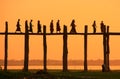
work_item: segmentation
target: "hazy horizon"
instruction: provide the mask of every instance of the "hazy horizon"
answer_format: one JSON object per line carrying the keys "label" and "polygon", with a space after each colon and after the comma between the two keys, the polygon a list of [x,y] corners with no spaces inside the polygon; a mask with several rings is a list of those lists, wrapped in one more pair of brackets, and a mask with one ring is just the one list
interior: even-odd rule
{"label": "hazy horizon", "polygon": [[[19,66],[20,64],[20,66],[24,64],[24,60],[8,60],[8,66]],[[103,60],[99,59],[95,60],[88,60],[88,65],[93,66],[98,66],[103,64]],[[62,60],[60,60],[48,59],[47,62],[47,64],[52,66],[57,65],[57,66],[62,65]],[[68,65],[71,65],[69,66],[74,65],[78,66],[81,65],[79,66],[84,65],[84,61],[82,60],[68,60]],[[43,60],[29,60],[29,65],[43,65]],[[120,59],[118,60],[110,60],[110,66],[120,66],[120,62],[119,64],[120,60]],[[4,65],[4,60],[0,59],[0,65],[4,66],[2,65]]]}

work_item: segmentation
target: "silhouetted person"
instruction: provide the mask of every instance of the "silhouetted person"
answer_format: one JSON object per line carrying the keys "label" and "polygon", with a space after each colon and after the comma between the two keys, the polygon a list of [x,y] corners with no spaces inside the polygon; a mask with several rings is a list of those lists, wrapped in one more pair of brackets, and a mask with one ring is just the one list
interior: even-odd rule
{"label": "silhouetted person", "polygon": [[102,68],[102,72],[105,72],[105,65],[103,63]]}
{"label": "silhouetted person", "polygon": [[20,19],[18,19],[16,26],[17,27],[15,32],[21,32],[21,28],[19,27],[21,26],[20,23]]}
{"label": "silhouetted person", "polygon": [[92,27],[93,25],[93,33],[96,33],[96,21],[94,21]]}
{"label": "silhouetted person", "polygon": [[32,32],[33,34],[33,28],[32,30],[33,25],[32,24],[32,19],[30,22],[29,32]]}
{"label": "silhouetted person", "polygon": [[37,33],[41,33],[42,32],[41,29],[41,25],[39,19],[37,25],[37,31],[38,29]]}
{"label": "silhouetted person", "polygon": [[25,27],[28,28],[28,21],[26,19],[25,23]]}
{"label": "silhouetted person", "polygon": [[[28,30],[26,31],[30,32],[29,31],[28,26],[29,28],[28,23],[28,21],[26,19],[25,24],[25,28],[27,28]],[[25,30],[26,30],[27,29],[25,29]]]}
{"label": "silhouetted person", "polygon": [[50,32],[53,33],[54,29],[53,20],[51,20],[50,25]]}
{"label": "silhouetted person", "polygon": [[106,34],[107,30],[107,26],[105,24],[103,27],[103,34],[105,32]]}
{"label": "silhouetted person", "polygon": [[59,32],[59,34],[61,30],[60,25],[60,20],[58,20],[56,24],[56,32]]}
{"label": "silhouetted person", "polygon": [[103,34],[105,27],[105,25],[102,20],[100,24],[101,26],[101,31]]}
{"label": "silhouetted person", "polygon": [[70,25],[72,27],[70,33],[76,33],[76,28],[75,30],[76,25],[75,24],[75,20],[73,19]]}

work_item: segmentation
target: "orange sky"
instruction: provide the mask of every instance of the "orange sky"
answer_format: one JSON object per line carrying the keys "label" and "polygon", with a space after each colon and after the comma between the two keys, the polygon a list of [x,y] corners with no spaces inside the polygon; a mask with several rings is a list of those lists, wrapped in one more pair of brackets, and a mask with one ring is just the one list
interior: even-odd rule
{"label": "orange sky", "polygon": [[[26,20],[30,21],[30,19],[34,19],[33,20],[34,29],[33,27],[34,32],[36,32],[36,28],[37,20],[40,20],[43,26],[43,24],[47,25],[47,32],[49,32],[49,24],[51,19],[53,19],[55,24],[58,19],[60,19],[61,27],[62,28],[64,23],[68,26],[68,30],[70,30],[70,23],[72,19],[75,19],[76,21],[77,28],[77,32],[83,32],[84,30],[84,25],[88,24],[89,28],[89,32],[92,32],[92,26],[91,26],[94,20],[96,20],[97,24],[97,32],[100,32],[100,23],[102,19],[106,25],[110,25],[110,31],[116,31],[116,32],[120,31],[119,25],[120,17],[120,0],[1,0],[0,3],[0,31],[3,32],[4,30],[4,22],[7,21],[9,22],[9,30],[10,32],[14,32],[16,28],[16,23],[18,18],[22,19],[21,20],[21,26],[23,32],[24,30],[24,21]],[[9,36],[9,59],[23,59],[24,57],[24,36]],[[62,58],[62,36],[47,36],[48,52],[48,59],[56,59],[61,60]],[[83,55],[84,51],[83,47],[83,36],[69,36],[69,43],[68,47],[69,51],[69,59],[83,59]],[[89,36],[88,45],[88,59],[103,59],[102,41],[102,37],[100,36]],[[30,59],[42,59],[43,55],[42,38],[42,36],[30,36]],[[118,36],[111,36],[110,41],[110,59],[119,59],[120,55],[119,44],[120,37]],[[0,59],[4,59],[4,36],[0,36]]]}

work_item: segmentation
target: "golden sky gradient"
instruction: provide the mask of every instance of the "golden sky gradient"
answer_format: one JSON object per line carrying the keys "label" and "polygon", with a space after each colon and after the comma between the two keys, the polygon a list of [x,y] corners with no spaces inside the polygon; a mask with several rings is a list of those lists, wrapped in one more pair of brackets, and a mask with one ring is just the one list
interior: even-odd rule
{"label": "golden sky gradient", "polygon": [[[72,19],[75,19],[77,27],[77,32],[83,32],[84,30],[84,25],[88,25],[89,27],[89,32],[92,32],[92,26],[91,26],[94,20],[96,20],[97,24],[97,32],[100,32],[100,22],[103,20],[105,24],[110,26],[110,31],[116,32],[120,32],[120,22],[119,24],[120,18],[120,0],[0,0],[0,31],[4,33],[4,27],[5,21],[9,21],[9,31],[11,32],[15,32],[17,19],[20,18],[21,20],[21,28],[23,32],[24,30],[24,21],[26,20],[30,21],[32,18],[34,27],[33,28],[34,32],[36,32],[37,25],[37,20],[40,20],[42,25],[44,24],[47,25],[47,32],[49,32],[49,25],[51,20],[53,19],[54,21],[54,25],[56,25],[56,21],[60,18],[61,29],[65,23],[68,27],[68,31],[70,31],[70,24]],[[24,36],[9,36],[9,59],[15,59],[19,60],[24,58]],[[83,59],[84,48],[83,37],[84,36],[69,36],[68,43],[69,54],[69,59]],[[61,60],[62,58],[62,48],[63,50],[62,43],[62,36],[47,36],[48,52],[48,59],[56,59]],[[88,43],[88,59],[103,59],[102,36],[89,36]],[[30,36],[30,59],[42,59],[43,57],[42,36]],[[118,36],[110,36],[110,59],[119,59],[120,55],[119,45],[120,43],[120,37]],[[4,36],[0,36],[0,59],[4,59]]]}

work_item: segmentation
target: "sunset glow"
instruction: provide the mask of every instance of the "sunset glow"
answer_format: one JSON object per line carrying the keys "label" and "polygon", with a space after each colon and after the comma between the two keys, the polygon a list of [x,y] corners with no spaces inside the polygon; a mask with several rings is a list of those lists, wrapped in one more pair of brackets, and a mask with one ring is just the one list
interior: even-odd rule
{"label": "sunset glow", "polygon": [[[49,30],[50,21],[53,20],[54,22],[54,27],[56,30],[56,23],[58,19],[60,20],[60,24],[63,31],[63,24],[67,25],[68,29],[69,32],[70,30],[70,24],[73,18],[74,19],[75,19],[77,27],[76,26],[77,32],[84,32],[84,25],[88,25],[89,27],[89,32],[93,32],[92,24],[95,19],[97,23],[97,32],[100,32],[100,22],[103,20],[105,24],[110,26],[110,32],[119,32],[120,30],[120,22],[119,24],[120,18],[120,0],[1,0],[0,3],[0,32],[4,32],[5,30],[5,21],[8,21],[9,25],[9,32],[15,32],[16,28],[16,24],[18,19],[21,19],[20,23],[21,23],[22,27],[21,25],[22,32],[24,32],[24,26],[25,20],[26,20],[30,21],[32,18],[34,27],[33,26],[33,31],[36,32],[37,28],[37,21],[40,20],[42,25],[46,25],[47,27],[47,32],[51,32]],[[77,36],[68,36],[68,53],[69,59],[79,59],[83,60],[84,52],[84,42],[83,36],[75,35]],[[20,60],[24,58],[24,36],[9,36],[9,40],[8,55],[8,59],[11,59]],[[63,40],[62,36],[47,36],[48,54],[48,59],[51,59],[62,60],[63,46]],[[88,36],[88,59],[103,59],[103,49],[102,36]],[[30,36],[30,59],[43,59],[43,40],[42,36]],[[120,37],[118,36],[110,36],[110,59],[119,59],[120,55],[119,45],[120,41]],[[0,34],[0,59],[4,59],[4,34],[2,37]]]}

